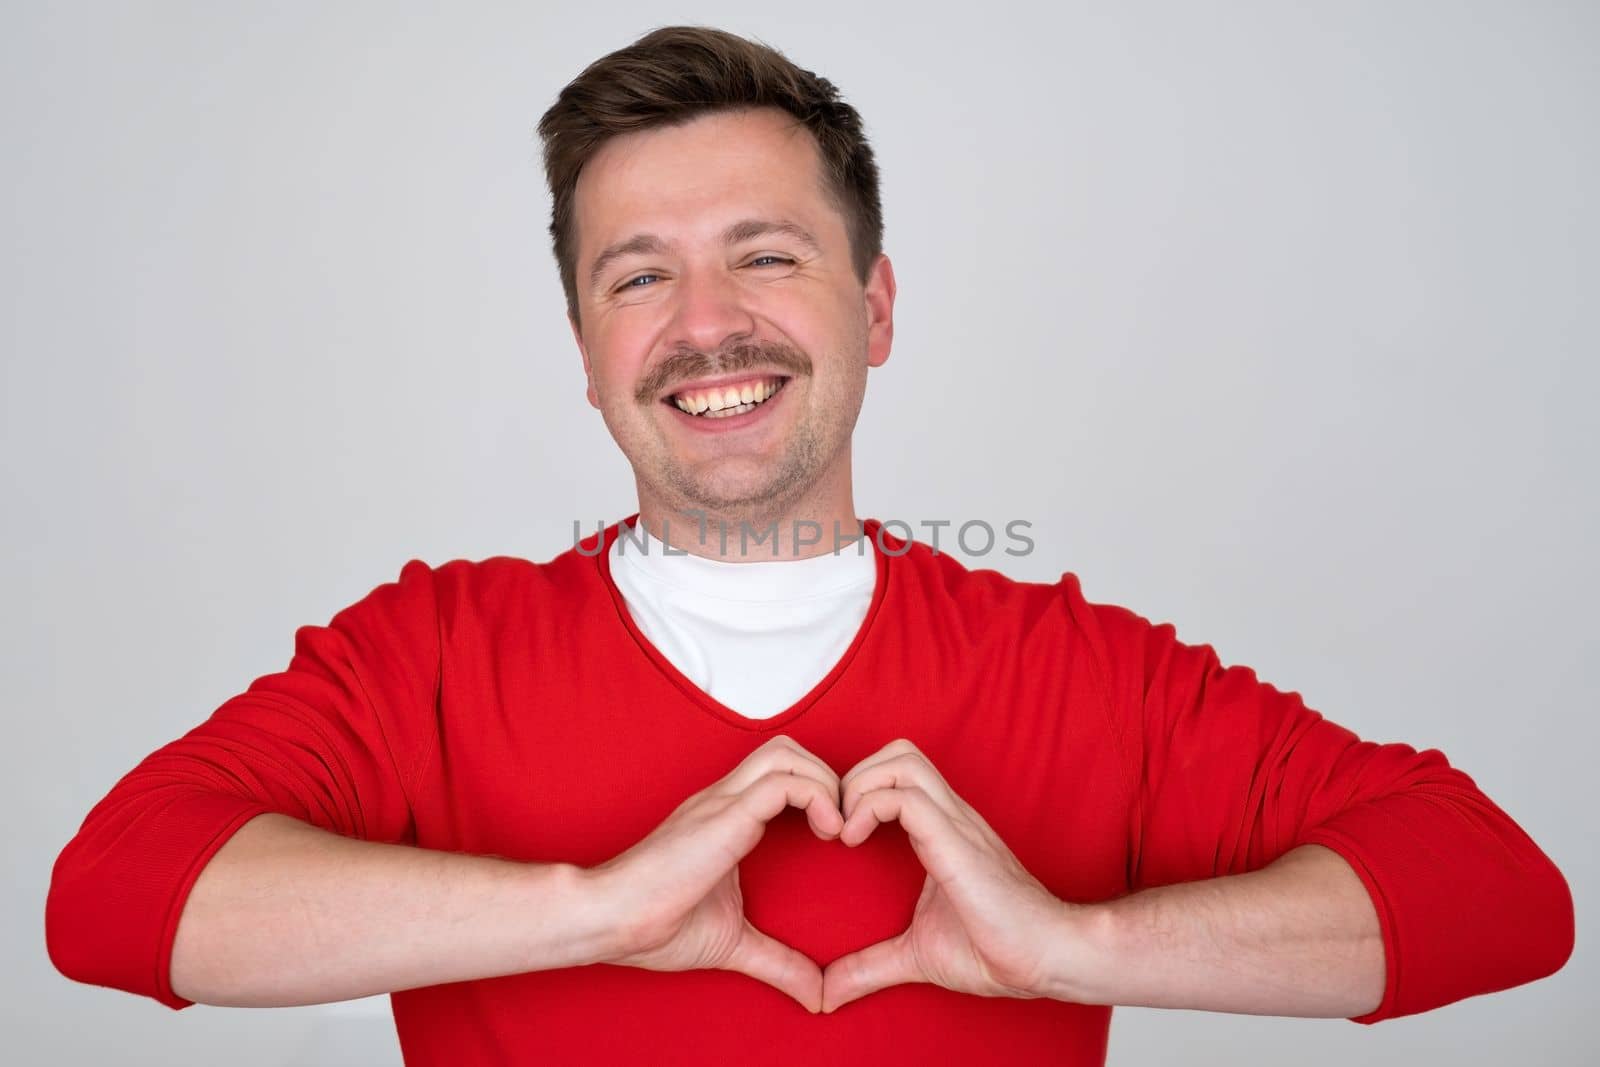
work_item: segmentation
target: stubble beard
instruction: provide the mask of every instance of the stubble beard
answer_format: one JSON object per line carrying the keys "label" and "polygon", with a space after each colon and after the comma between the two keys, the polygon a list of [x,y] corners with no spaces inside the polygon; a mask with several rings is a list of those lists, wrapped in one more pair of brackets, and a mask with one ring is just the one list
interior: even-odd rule
{"label": "stubble beard", "polygon": [[680,511],[694,510],[733,521],[760,522],[783,511],[812,484],[826,459],[818,430],[808,421],[802,421],[795,429],[779,457],[766,472],[767,476],[753,483],[724,487],[725,480],[714,471],[707,475],[698,475],[668,454],[663,454],[660,469],[667,499]]}
{"label": "stubble beard", "polygon": [[[826,461],[823,433],[811,418],[801,417],[782,449],[782,455],[755,476],[730,477],[717,470],[723,463],[714,459],[698,465],[711,469],[703,474],[677,460],[662,437],[657,437],[655,479],[664,501],[679,511],[699,511],[709,517],[752,519],[779,512],[804,493]],[[790,378],[784,389],[794,389],[800,380],[815,381],[815,367],[808,353],[782,342],[739,340],[713,355],[690,351],[678,351],[658,365],[637,387],[634,400],[649,411],[662,392],[683,381],[761,368],[785,374]]]}
{"label": "stubble beard", "polygon": [[[728,524],[746,521],[763,525],[791,510],[812,490],[847,442],[862,398],[856,387],[853,405],[848,402],[852,386],[841,384],[841,396],[805,397],[813,408],[800,414],[780,454],[757,476],[726,477],[717,458],[691,466],[681,463],[668,446],[665,435],[653,433],[640,442],[646,462],[634,466],[642,488],[648,485],[668,507],[681,512],[697,512]],[[784,390],[794,389],[802,378],[814,387],[817,382],[811,357],[799,349],[781,343],[740,341],[712,357],[685,351],[667,359],[639,384],[633,398],[647,413],[671,385],[703,377],[757,368],[772,368],[791,377]]]}

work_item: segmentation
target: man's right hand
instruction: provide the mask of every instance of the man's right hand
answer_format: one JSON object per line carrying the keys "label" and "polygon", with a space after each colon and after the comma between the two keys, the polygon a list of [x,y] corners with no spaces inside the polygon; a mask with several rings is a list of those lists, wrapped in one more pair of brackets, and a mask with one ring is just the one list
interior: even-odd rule
{"label": "man's right hand", "polygon": [[745,918],[737,866],[757,845],[769,821],[790,806],[804,809],[814,833],[824,840],[834,840],[842,829],[839,777],[826,763],[783,735],[758,747],[725,777],[687,799],[651,833],[627,851],[588,872],[603,895],[611,899],[624,917],[626,951],[599,961],[661,971],[710,968],[737,971],[776,987],[815,1013],[821,1010],[822,977],[816,962],[758,930]]}

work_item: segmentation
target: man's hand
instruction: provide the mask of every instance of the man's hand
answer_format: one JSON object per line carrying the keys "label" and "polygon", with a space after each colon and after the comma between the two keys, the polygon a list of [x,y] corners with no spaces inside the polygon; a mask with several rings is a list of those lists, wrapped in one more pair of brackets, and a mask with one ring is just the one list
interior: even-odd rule
{"label": "man's hand", "polygon": [[612,899],[627,928],[626,951],[599,961],[661,971],[709,968],[736,971],[772,985],[816,1013],[822,1006],[822,974],[816,962],[756,929],[745,916],[736,865],[758,844],[769,821],[789,806],[805,809],[812,830],[823,840],[836,839],[844,825],[839,808],[840,779],[827,764],[788,738],[779,736],[759,747],[722,779],[689,798],[643,840],[614,859],[589,870],[600,892]]}
{"label": "man's hand", "polygon": [[855,766],[842,780],[844,825],[839,838],[847,845],[859,845],[882,822],[898,819],[928,874],[910,926],[902,934],[832,961],[823,972],[823,1008],[825,1012],[892,985],[923,981],[964,993],[1022,998],[1044,997],[1053,971],[1048,953],[1060,944],[1058,932],[1071,906],[1052,895],[1022,865],[980,815],[963,801],[911,741],[896,740]]}

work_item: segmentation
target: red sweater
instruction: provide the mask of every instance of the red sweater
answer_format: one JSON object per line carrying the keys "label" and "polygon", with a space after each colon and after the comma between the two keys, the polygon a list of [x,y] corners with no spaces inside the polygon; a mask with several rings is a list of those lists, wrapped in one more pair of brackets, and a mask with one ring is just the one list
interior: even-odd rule
{"label": "red sweater", "polygon": [[[322,627],[300,627],[288,669],[259,678],[196,728],[145,758],[96,805],[56,861],[45,914],[50,957],[65,976],[187,1006],[169,987],[169,954],[185,898],[203,865],[236,829],[256,814],[279,811],[349,837],[517,859],[595,865],[620,853],[772,735],[785,732],[841,772],[896,737],[910,737],[1051,892],[1071,902],[1101,901],[1147,887],[1259,869],[1298,844],[1319,843],[1345,856],[1369,890],[1381,921],[1388,975],[1384,1000],[1366,1024],[1544,977],[1563,965],[1573,946],[1572,900],[1563,876],[1532,840],[1439,751],[1365,741],[1239,666],[1124,608],[1087,602],[1070,572],[1053,584],[1019,582],[896,538],[867,521],[880,544],[877,587],[861,630],[839,663],[797,704],[769,720],[748,720],[706,697],[655,650],[635,627],[609,573],[599,533],[544,565],[503,557],[431,567],[417,560]],[[749,1062],[778,1049],[795,1061],[1102,1064],[1112,1009],[1057,1001],[973,997],[922,984],[894,987],[817,1017],[774,989],[730,971],[664,973],[599,964],[394,992],[392,1008],[407,1064],[485,1065],[542,1062]],[[821,963],[905,929],[925,876],[902,830],[890,823],[854,851],[816,839],[795,810],[779,815],[740,871],[751,921]]]}

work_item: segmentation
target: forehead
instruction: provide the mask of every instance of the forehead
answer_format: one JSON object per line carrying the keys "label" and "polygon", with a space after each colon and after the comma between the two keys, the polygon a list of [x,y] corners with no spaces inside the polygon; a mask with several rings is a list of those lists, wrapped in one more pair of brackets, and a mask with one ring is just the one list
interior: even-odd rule
{"label": "forehead", "polygon": [[811,133],[787,114],[772,108],[703,115],[682,126],[661,127],[611,138],[584,165],[575,188],[574,205],[580,270],[601,248],[640,231],[666,232],[689,239],[709,238],[731,220],[749,217],[785,217],[809,226],[824,241],[835,235],[843,239],[843,223],[825,196],[820,157]]}

